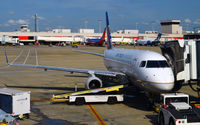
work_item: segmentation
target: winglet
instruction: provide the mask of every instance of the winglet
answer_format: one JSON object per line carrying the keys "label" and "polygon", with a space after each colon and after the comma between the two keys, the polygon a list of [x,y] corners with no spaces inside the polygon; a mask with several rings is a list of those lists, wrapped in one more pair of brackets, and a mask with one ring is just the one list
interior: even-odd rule
{"label": "winglet", "polygon": [[110,29],[109,21],[108,17],[108,13],[106,11],[106,22],[107,36],[107,49],[112,49],[113,47],[111,40]]}
{"label": "winglet", "polygon": [[6,48],[5,51],[6,63],[9,64],[7,55]]}

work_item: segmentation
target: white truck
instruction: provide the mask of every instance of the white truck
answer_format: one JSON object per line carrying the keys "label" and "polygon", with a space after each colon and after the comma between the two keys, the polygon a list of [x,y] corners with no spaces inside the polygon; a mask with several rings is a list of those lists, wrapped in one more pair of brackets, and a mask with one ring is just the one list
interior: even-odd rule
{"label": "white truck", "polygon": [[7,113],[8,113],[15,117],[22,118],[24,117],[29,118],[30,108],[30,91],[24,91],[11,89],[5,88],[1,88],[0,91],[0,109],[1,109]]}
{"label": "white truck", "polygon": [[182,93],[169,93],[165,94],[161,94],[160,98],[161,102],[160,110],[159,112],[158,123],[161,125],[200,125],[200,111],[199,109],[195,107],[190,105],[189,102],[189,95]]}
{"label": "white truck", "polygon": [[5,45],[5,44],[10,45],[18,45],[19,43],[19,39],[17,38],[13,38],[10,36],[2,35],[4,36],[0,38],[0,42],[1,40],[0,44]]}

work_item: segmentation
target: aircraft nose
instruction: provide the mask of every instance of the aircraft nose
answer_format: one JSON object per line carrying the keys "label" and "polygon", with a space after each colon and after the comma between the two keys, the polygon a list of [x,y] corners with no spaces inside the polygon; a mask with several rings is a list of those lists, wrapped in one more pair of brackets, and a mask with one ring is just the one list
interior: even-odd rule
{"label": "aircraft nose", "polygon": [[174,85],[174,76],[172,71],[171,70],[167,70],[167,68],[165,71],[161,72],[160,73],[155,75],[154,78],[154,80],[157,84],[154,85],[155,88],[157,88],[157,90],[164,91],[171,91],[173,89]]}
{"label": "aircraft nose", "polygon": [[174,82],[170,82],[172,83],[161,83],[155,87],[157,88],[157,89],[161,91],[171,91],[172,90],[174,86]]}

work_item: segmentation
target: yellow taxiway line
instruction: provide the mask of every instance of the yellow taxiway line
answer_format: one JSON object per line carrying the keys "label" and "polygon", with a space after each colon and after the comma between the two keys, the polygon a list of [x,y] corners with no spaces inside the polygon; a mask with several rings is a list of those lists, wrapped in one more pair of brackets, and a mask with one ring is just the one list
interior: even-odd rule
{"label": "yellow taxiway line", "polygon": [[[107,125],[107,124],[103,119],[101,116],[94,107],[93,105],[87,105],[90,111],[97,121],[98,121],[99,125]],[[31,98],[31,101],[40,102],[55,102],[55,101],[44,99]]]}
{"label": "yellow taxiway line", "polygon": [[100,125],[107,125],[107,124],[96,110],[93,106],[94,105],[87,105],[90,110],[92,114],[98,122],[99,124]]}

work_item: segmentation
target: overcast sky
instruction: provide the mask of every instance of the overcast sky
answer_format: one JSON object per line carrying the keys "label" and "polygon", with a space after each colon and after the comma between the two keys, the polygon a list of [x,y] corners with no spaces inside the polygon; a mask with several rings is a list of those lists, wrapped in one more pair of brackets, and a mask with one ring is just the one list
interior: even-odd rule
{"label": "overcast sky", "polygon": [[160,20],[179,19],[181,20],[181,24],[185,30],[191,30],[195,27],[200,26],[200,0],[2,0],[1,3],[0,16],[1,14],[0,23],[0,31],[11,31],[15,30],[19,28],[21,24],[29,24],[29,28],[34,31],[34,22],[33,17],[36,12],[40,19],[38,22],[39,30],[44,31],[55,28],[70,28],[74,32],[81,28],[94,28],[97,33],[99,30],[99,24],[102,20],[101,30],[105,27],[105,11],[108,11],[110,20],[111,31],[115,31],[121,29],[136,29],[136,26],[140,31],[149,30],[160,30]]}

